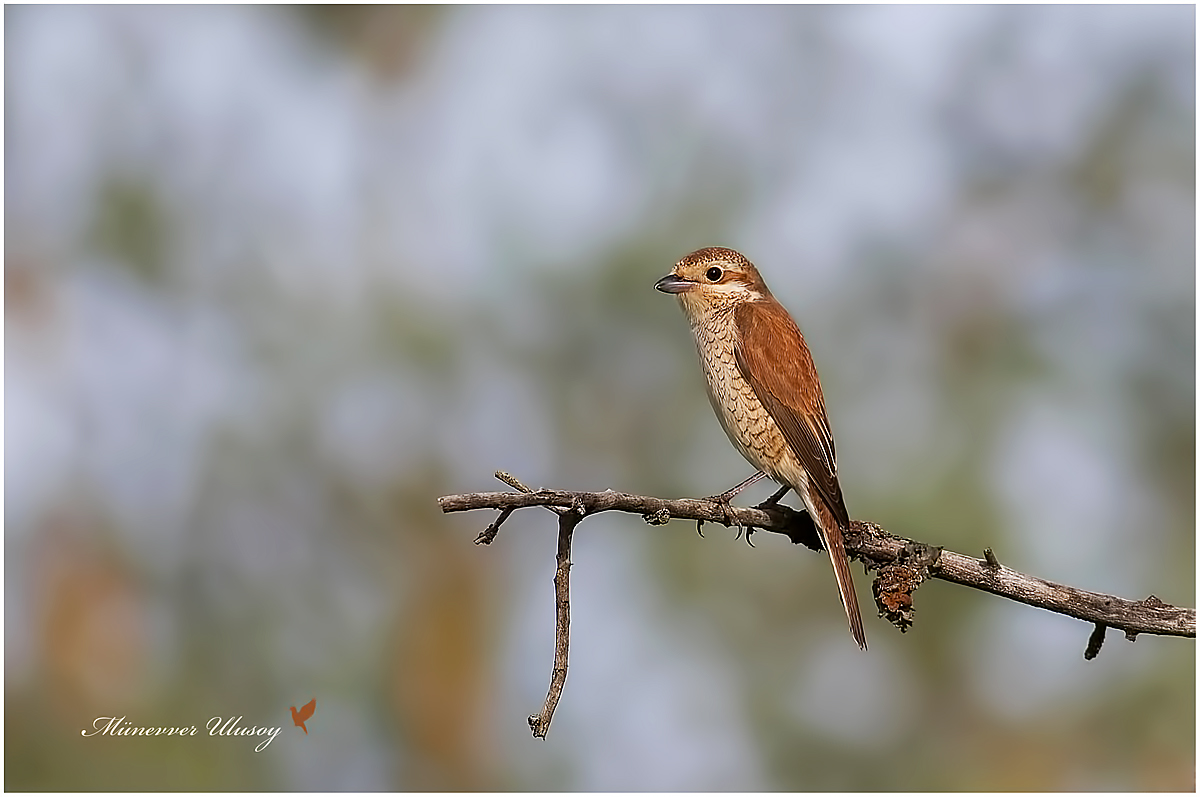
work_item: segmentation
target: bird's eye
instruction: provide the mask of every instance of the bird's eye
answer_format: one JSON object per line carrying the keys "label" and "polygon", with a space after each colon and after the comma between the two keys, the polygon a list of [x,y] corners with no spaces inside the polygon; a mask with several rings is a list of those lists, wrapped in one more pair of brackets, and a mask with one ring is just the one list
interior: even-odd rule
{"label": "bird's eye", "polygon": [[718,267],[710,267],[706,272],[706,278],[711,282],[716,282],[720,280],[722,276],[722,270]]}

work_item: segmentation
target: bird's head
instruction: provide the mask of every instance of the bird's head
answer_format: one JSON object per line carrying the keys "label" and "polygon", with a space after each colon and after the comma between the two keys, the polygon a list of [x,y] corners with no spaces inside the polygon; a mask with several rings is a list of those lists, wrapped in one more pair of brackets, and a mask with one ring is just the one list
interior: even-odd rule
{"label": "bird's head", "polygon": [[662,292],[677,295],[687,316],[694,319],[715,311],[730,309],[743,302],[764,300],[771,295],[754,265],[742,255],[734,250],[720,247],[710,247],[693,252],[679,261],[671,272],[656,283],[655,288]]}

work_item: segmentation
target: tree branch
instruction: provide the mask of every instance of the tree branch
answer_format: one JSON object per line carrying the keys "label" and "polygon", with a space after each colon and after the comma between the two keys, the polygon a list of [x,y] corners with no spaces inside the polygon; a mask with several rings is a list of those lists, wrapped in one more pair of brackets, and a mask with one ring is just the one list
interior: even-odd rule
{"label": "tree branch", "polygon": [[560,512],[556,573],[554,579],[556,602],[556,629],[554,661],[549,689],[544,705],[539,713],[528,717],[528,722],[534,737],[545,738],[564,685],[567,672],[570,612],[569,599],[569,579],[571,542],[574,529],[583,518],[584,514],[574,511]]}
{"label": "tree branch", "polygon": [[[875,523],[854,520],[844,538],[847,554],[878,572],[871,587],[881,615],[903,631],[913,622],[913,592],[927,578],[937,578],[1082,620],[1095,626],[1086,646],[1085,659],[1094,658],[1099,652],[1107,628],[1120,629],[1131,642],[1139,633],[1196,638],[1196,610],[1172,606],[1151,595],[1139,602],[1047,581],[1003,566],[989,547],[982,560],[891,534]],[[610,510],[639,514],[649,525],[663,525],[673,518],[740,526],[749,533],[755,529],[783,534],[796,543],[820,551],[821,542],[809,515],[779,504],[739,508],[708,499],[666,499],[615,492],[581,492],[557,490],[532,490],[508,474],[499,471],[496,476],[521,492],[485,492],[443,496],[437,500],[444,513],[482,509],[500,510],[501,514],[475,541],[486,545],[495,538],[501,524],[517,509],[541,505],[559,514],[558,565],[554,581],[556,597],[556,646],[550,689],[541,712],[528,718],[535,736],[545,736],[566,678],[569,616],[568,576],[571,538],[575,526],[588,515]]]}

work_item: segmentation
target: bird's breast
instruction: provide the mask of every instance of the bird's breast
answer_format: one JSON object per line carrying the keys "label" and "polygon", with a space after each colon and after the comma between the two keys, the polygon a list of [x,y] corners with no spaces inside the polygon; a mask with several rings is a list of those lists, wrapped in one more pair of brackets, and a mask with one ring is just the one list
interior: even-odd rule
{"label": "bird's breast", "polygon": [[732,313],[711,315],[693,322],[692,327],[711,405],[730,441],[751,464],[778,482],[797,487],[807,481],[804,472],[777,425],[740,372],[735,358],[736,332]]}

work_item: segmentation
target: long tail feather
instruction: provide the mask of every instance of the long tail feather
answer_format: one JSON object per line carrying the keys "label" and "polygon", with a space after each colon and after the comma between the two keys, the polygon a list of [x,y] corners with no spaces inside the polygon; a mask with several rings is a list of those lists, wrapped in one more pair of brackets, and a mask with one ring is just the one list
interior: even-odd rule
{"label": "long tail feather", "polygon": [[849,560],[845,551],[841,529],[831,513],[823,512],[822,522],[817,524],[820,535],[830,557],[841,599],[847,618],[851,634],[859,646],[865,650],[867,646],[862,619],[853,583]]}

